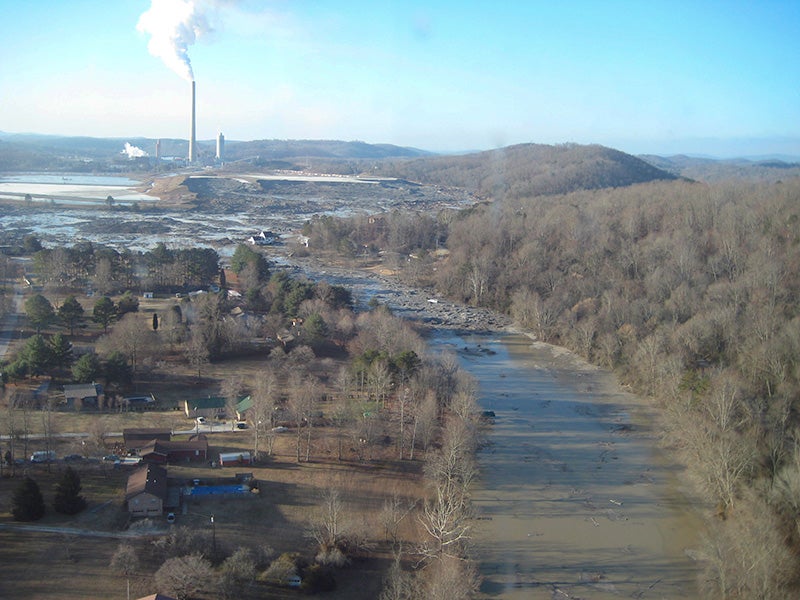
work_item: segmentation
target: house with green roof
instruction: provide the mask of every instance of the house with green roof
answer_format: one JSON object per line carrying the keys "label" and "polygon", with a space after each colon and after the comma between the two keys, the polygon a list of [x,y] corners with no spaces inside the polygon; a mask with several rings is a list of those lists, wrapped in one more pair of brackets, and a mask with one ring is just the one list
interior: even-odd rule
{"label": "house with green roof", "polygon": [[202,416],[208,418],[223,416],[226,411],[226,399],[223,397],[217,397],[210,396],[206,397],[184,401],[184,410],[187,417],[194,418]]}
{"label": "house with green roof", "polygon": [[254,406],[253,398],[249,395],[248,395],[238,400],[235,407],[237,420],[242,421],[248,420],[247,419],[249,411],[251,414]]}

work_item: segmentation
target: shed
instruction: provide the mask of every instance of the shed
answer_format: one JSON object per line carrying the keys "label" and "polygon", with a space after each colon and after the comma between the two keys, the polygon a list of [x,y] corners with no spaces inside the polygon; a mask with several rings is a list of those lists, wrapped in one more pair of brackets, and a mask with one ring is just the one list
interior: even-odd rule
{"label": "shed", "polygon": [[225,414],[226,403],[226,399],[222,397],[214,397],[210,396],[208,397],[184,401],[184,410],[187,417],[194,418],[201,416],[208,417],[217,417]]}
{"label": "shed", "polygon": [[219,458],[219,463],[221,467],[230,466],[250,465],[252,462],[250,452],[236,452],[232,453],[220,453]]}
{"label": "shed", "polygon": [[167,496],[167,470],[159,465],[150,464],[135,471],[128,479],[126,490],[126,499],[130,516],[138,517],[160,516],[163,512],[163,506]]}

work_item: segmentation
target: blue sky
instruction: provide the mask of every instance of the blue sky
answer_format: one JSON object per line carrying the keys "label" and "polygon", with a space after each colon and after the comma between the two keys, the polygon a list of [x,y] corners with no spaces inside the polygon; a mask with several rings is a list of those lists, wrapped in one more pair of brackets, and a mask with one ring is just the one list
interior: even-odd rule
{"label": "blue sky", "polygon": [[[599,143],[634,153],[687,153],[732,156],[778,153],[800,155],[800,1],[619,1],[571,2],[498,0],[473,2],[394,0],[351,1],[343,0],[197,0],[210,27],[187,48],[197,84],[198,138],[211,139],[221,130],[228,139],[342,139],[413,146],[436,151],[487,149],[518,143]],[[151,36],[137,28],[141,15],[150,9],[151,0],[0,0],[0,131],[112,137],[188,137],[190,84],[147,49]]]}

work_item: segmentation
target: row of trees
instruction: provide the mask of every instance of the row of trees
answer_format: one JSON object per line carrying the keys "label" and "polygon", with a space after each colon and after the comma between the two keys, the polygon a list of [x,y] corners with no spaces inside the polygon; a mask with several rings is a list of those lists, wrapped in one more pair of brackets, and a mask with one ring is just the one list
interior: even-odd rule
{"label": "row of trees", "polygon": [[70,287],[92,287],[102,294],[116,293],[121,290],[139,290],[162,291],[180,289],[204,288],[219,281],[220,271],[220,260],[216,251],[210,248],[187,248],[173,249],[160,242],[148,252],[118,251],[112,248],[87,242],[80,242],[70,247],[43,248],[33,253],[33,270],[41,283],[55,288]]}
{"label": "row of trees", "polygon": [[[46,514],[46,505],[39,485],[31,478],[26,476],[19,484],[12,495],[12,514],[15,520],[22,521],[33,521],[41,519]],[[56,486],[53,501],[53,507],[56,512],[67,515],[73,515],[82,511],[88,505],[85,499],[81,494],[81,486],[79,474],[71,467],[67,467]]]}

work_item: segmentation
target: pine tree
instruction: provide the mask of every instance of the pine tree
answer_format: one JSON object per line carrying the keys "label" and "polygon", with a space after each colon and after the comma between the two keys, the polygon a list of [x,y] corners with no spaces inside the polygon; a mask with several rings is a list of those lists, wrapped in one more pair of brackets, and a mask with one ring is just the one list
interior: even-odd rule
{"label": "pine tree", "polygon": [[84,497],[80,495],[81,487],[80,478],[76,471],[69,466],[65,471],[60,482],[56,486],[56,491],[53,504],[55,511],[62,514],[72,515],[76,514],[85,508],[87,503]]}
{"label": "pine tree", "polygon": [[35,481],[29,477],[25,477],[13,494],[12,503],[12,513],[15,520],[22,521],[33,521],[41,519],[45,513],[45,503],[39,487]]}

